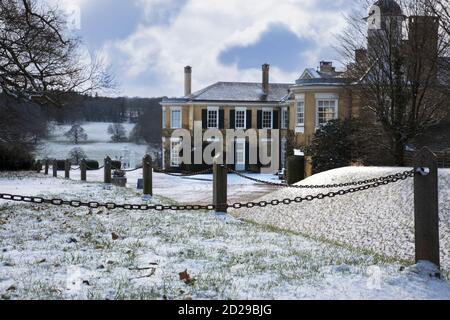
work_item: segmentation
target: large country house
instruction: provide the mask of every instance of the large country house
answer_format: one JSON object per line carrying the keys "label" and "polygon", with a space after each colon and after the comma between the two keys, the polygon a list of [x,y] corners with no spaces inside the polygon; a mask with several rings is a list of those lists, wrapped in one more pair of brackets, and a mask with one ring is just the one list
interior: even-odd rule
{"label": "large country house", "polygon": [[[295,145],[302,148],[310,143],[317,129],[331,120],[360,116],[363,109],[357,92],[353,85],[355,80],[347,77],[347,72],[338,72],[330,61],[321,61],[318,68],[307,68],[294,83],[270,83],[269,78],[270,67],[267,63],[262,66],[262,81],[258,83],[230,82],[219,82],[196,92],[191,92],[192,68],[188,66],[184,70],[185,86],[185,95],[179,98],[167,98],[162,101],[163,115],[163,131],[162,135],[163,155],[163,166],[167,169],[178,169],[182,164],[178,149],[181,139],[172,137],[173,131],[180,128],[187,129],[193,134],[194,122],[201,122],[204,130],[211,128],[223,130],[224,137],[226,129],[279,129],[280,163],[282,168],[285,162],[288,136],[293,136]],[[369,48],[356,50],[354,60],[359,61],[367,57],[367,50],[372,50],[370,41],[371,33],[375,34],[385,27],[387,21],[399,21],[401,26],[404,17],[398,4],[392,0],[379,0],[372,6],[371,14],[367,20],[369,33]],[[258,171],[261,165],[249,165],[249,141],[238,139],[235,144],[235,168],[242,171],[247,170]]]}

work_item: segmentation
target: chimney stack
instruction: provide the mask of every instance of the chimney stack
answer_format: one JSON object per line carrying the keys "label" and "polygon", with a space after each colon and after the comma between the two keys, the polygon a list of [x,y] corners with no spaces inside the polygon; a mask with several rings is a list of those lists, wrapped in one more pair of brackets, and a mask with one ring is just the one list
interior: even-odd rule
{"label": "chimney stack", "polygon": [[184,73],[185,75],[184,85],[185,89],[185,96],[188,96],[192,94],[192,67],[186,65]]}
{"label": "chimney stack", "polygon": [[269,75],[270,65],[268,64],[264,64],[262,67],[262,86],[264,94],[267,95],[269,94]]}
{"label": "chimney stack", "polygon": [[320,72],[328,73],[332,73],[335,72],[335,68],[333,66],[332,62],[328,61],[321,61],[320,64]]}

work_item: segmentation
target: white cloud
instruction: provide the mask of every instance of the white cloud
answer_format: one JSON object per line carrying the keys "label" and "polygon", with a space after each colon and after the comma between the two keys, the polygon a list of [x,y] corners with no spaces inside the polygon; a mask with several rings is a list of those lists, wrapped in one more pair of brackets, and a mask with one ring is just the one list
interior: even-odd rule
{"label": "white cloud", "polygon": [[[237,66],[223,65],[218,60],[219,54],[228,48],[238,45],[247,45],[257,42],[261,34],[273,23],[283,24],[300,37],[316,39],[317,47],[306,55],[309,59],[304,63],[313,68],[321,58],[320,53],[334,41],[334,35],[345,26],[343,15],[338,6],[344,9],[350,1],[329,1],[330,6],[324,6],[324,0],[188,0],[140,0],[148,21],[143,21],[136,31],[125,39],[105,43],[103,53],[115,67],[117,76],[122,85],[122,93],[132,96],[180,96],[183,92],[183,67],[190,64],[193,68],[193,88],[197,90],[218,81],[261,81],[260,69],[239,70]],[[271,72],[271,82],[292,82],[299,76],[301,69],[284,72],[273,66]],[[167,16],[176,5],[179,5],[177,13]]]}

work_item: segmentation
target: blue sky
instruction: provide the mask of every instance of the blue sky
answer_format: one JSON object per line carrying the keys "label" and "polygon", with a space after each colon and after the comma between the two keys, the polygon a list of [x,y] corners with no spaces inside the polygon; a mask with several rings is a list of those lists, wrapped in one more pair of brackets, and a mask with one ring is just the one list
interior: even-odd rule
{"label": "blue sky", "polygon": [[73,31],[82,37],[86,49],[91,53],[100,55],[111,67],[119,83],[119,95],[148,97],[155,96],[180,96],[183,92],[183,67],[190,64],[193,68],[193,89],[198,90],[217,81],[260,81],[262,63],[271,64],[271,82],[294,82],[306,67],[316,67],[320,60],[339,60],[339,56],[332,48],[336,34],[346,26],[343,15],[351,9],[354,0],[146,0],[51,0],[55,2],[69,14]]}

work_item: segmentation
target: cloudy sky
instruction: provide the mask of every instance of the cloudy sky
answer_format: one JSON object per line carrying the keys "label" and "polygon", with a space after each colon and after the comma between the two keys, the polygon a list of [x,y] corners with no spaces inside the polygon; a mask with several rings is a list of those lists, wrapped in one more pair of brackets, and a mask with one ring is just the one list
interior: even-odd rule
{"label": "cloudy sky", "polygon": [[305,67],[316,67],[320,59],[338,61],[339,57],[332,47],[336,35],[345,25],[343,15],[351,9],[354,0],[47,0],[59,3],[59,7],[67,12],[71,29],[82,37],[86,49],[93,53],[101,54],[110,66],[119,83],[119,95],[147,97],[160,96],[179,96],[183,94],[183,68],[187,65],[193,66],[193,90],[198,90],[217,81],[261,81],[261,64],[268,62],[271,66],[271,82],[295,82]]}

